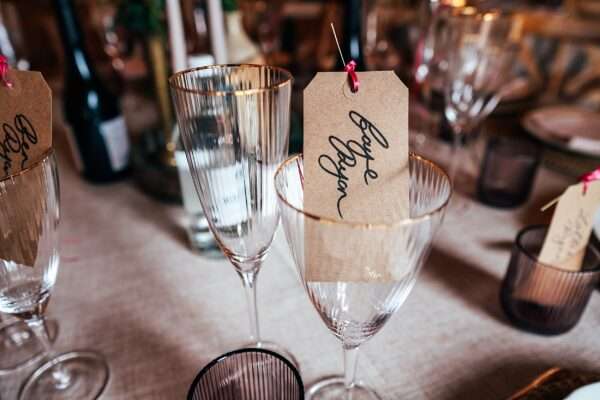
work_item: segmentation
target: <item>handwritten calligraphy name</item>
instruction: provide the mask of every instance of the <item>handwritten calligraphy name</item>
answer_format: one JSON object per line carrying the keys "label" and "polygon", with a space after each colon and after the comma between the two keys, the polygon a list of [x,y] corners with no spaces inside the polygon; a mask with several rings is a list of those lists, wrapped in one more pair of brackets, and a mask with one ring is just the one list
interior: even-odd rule
{"label": "handwritten calligraphy name", "polygon": [[373,123],[356,111],[350,111],[348,115],[351,121],[360,129],[361,133],[360,141],[352,139],[345,142],[335,135],[330,135],[327,140],[335,152],[335,156],[332,157],[327,154],[321,154],[318,159],[319,165],[323,171],[337,178],[337,192],[339,192],[339,196],[337,200],[337,208],[338,214],[343,220],[342,201],[348,196],[349,178],[346,173],[347,170],[356,167],[360,159],[364,159],[364,165],[363,178],[366,185],[369,185],[369,182],[378,178],[378,173],[372,168],[370,163],[375,160],[373,155],[372,145],[376,143],[384,149],[389,149],[389,144],[386,138],[381,132]]}
{"label": "handwritten calligraphy name", "polygon": [[0,160],[4,161],[3,169],[6,176],[9,172],[14,162],[14,155],[20,154],[22,158],[21,163],[21,168],[25,168],[25,164],[28,159],[28,151],[32,146],[38,142],[38,136],[33,126],[27,117],[22,114],[15,114],[13,125],[6,123],[2,123],[2,133],[0,133]]}
{"label": "handwritten calligraphy name", "polygon": [[552,240],[556,248],[556,257],[557,261],[564,261],[574,256],[585,247],[585,244],[588,239],[583,233],[587,225],[587,217],[583,209],[579,209],[577,213],[566,221],[561,232],[556,236]]}

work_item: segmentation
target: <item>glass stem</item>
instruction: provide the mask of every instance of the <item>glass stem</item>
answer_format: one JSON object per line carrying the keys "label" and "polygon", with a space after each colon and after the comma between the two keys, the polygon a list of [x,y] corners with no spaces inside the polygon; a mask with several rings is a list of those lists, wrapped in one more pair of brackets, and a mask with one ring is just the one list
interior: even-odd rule
{"label": "glass stem", "polygon": [[344,382],[346,390],[346,396],[345,400],[352,400],[352,389],[354,388],[355,384],[359,346],[352,346],[344,345]]}
{"label": "glass stem", "polygon": [[453,140],[451,152],[451,158],[450,162],[449,175],[451,183],[455,185],[456,176],[460,167],[461,160],[460,159],[461,152],[460,151],[462,143],[461,144],[462,134],[458,132],[454,132],[453,136]]}
{"label": "glass stem", "polygon": [[260,332],[259,328],[258,315],[256,291],[256,284],[258,273],[258,268],[249,271],[239,272],[240,276],[242,279],[247,299],[248,311],[250,326],[250,339],[252,343],[260,344]]}
{"label": "glass stem", "polygon": [[[26,320],[28,326],[36,336],[42,345],[46,360],[53,360],[56,354],[50,341],[48,330],[44,318],[37,316],[30,319]],[[52,368],[52,373],[53,383],[57,389],[61,390],[66,388],[70,385],[71,377],[67,370],[64,369],[62,365],[59,363]]]}

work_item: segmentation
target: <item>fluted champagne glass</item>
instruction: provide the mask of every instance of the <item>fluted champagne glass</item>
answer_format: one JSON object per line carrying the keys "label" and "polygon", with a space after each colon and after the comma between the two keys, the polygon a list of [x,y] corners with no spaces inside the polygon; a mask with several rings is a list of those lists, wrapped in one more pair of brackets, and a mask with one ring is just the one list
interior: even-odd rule
{"label": "fluted champagne glass", "polygon": [[59,265],[58,236],[59,214],[59,196],[58,173],[53,152],[51,150],[39,160],[19,173],[0,180],[0,312],[13,315],[24,320],[43,346],[47,360],[24,383],[19,394],[19,400],[64,399],[92,400],[97,398],[103,391],[108,380],[108,367],[102,355],[86,351],[74,351],[58,355],[53,352],[44,315],[52,291],[56,281]]}
{"label": "fluted champagne glass", "polygon": [[220,247],[241,278],[247,295],[251,346],[282,352],[288,359],[295,360],[290,354],[273,343],[263,341],[260,334],[256,301],[256,285],[258,273],[271,245],[275,231],[279,223],[279,214],[273,181],[275,170],[287,155],[289,135],[289,119],[292,77],[286,70],[264,65],[223,65],[192,69],[175,74],[169,80],[184,147],[196,190],[212,231]]}
{"label": "fluted champagne glass", "polygon": [[507,81],[517,53],[517,40],[520,34],[520,26],[516,18],[496,12],[481,13],[470,7],[458,11],[449,20],[446,32],[448,36],[447,63],[447,72],[445,88],[445,116],[452,130],[453,136],[453,150],[451,156],[449,173],[453,181],[456,177],[462,164],[459,151],[464,138],[474,132],[476,127],[495,109],[501,98],[501,89]]}
{"label": "fluted champagne glass", "polygon": [[[278,170],[274,179],[282,215],[282,222],[295,263],[309,298],[330,331],[341,341],[344,351],[345,375],[320,379],[307,390],[307,400],[328,399],[360,400],[365,399],[381,399],[374,390],[359,382],[355,378],[359,346],[375,335],[402,304],[409,294],[428,253],[433,238],[441,223],[452,192],[450,181],[445,172],[432,162],[411,154],[409,161],[410,175],[409,218],[385,224],[355,223],[329,219],[309,212],[303,208],[303,159],[301,155],[290,158]],[[328,261],[343,259],[350,253],[355,257],[363,249],[385,249],[386,257],[375,257],[378,261],[387,264],[378,266],[395,272],[395,279],[388,282],[323,282],[307,280],[307,251],[311,245],[306,242],[305,231],[334,244],[325,250]]]}

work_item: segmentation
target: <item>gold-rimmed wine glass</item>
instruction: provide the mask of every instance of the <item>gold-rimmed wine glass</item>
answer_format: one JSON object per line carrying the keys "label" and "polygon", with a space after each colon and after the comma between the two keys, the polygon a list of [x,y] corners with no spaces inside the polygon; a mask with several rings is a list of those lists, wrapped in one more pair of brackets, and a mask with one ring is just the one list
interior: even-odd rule
{"label": "gold-rimmed wine glass", "polygon": [[170,86],[184,147],[196,190],[211,229],[221,249],[239,274],[247,294],[251,346],[277,351],[294,362],[294,357],[276,344],[264,341],[260,335],[256,297],[257,276],[270,248],[279,220],[279,214],[273,182],[275,170],[288,153],[292,75],[284,69],[263,65],[217,65],[179,72],[170,78]]}
{"label": "gold-rimmed wine glass", "polygon": [[[345,375],[320,379],[307,389],[307,400],[326,399],[343,399],[347,400],[380,399],[375,391],[355,379],[359,346],[375,335],[403,303],[409,294],[428,253],[433,238],[441,223],[452,192],[450,180],[444,171],[432,162],[413,154],[409,158],[410,181],[409,208],[411,214],[408,218],[383,224],[355,223],[335,220],[320,216],[304,209],[303,158],[300,154],[289,159],[278,169],[275,178],[275,185],[281,209],[283,226],[298,272],[311,302],[330,331],[341,341],[344,351]],[[341,281],[323,282],[310,280],[307,276],[309,252],[315,249],[310,241],[315,237],[331,246],[319,245],[320,258],[311,262],[344,262],[349,256],[368,260],[365,264],[381,261],[383,269],[394,272],[394,279],[386,282],[349,282]],[[373,258],[359,257],[360,249],[385,249],[386,256]],[[353,267],[370,268],[362,263],[354,263]]]}

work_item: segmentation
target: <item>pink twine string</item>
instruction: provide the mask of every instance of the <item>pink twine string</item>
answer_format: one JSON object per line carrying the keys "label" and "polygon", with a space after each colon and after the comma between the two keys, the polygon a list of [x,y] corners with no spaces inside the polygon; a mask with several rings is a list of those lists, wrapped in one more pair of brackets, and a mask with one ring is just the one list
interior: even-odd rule
{"label": "pink twine string", "polygon": [[358,91],[360,84],[356,71],[356,67],[357,65],[355,61],[354,60],[350,60],[344,67],[344,71],[348,73],[349,83],[350,83],[351,91],[354,93]]}
{"label": "pink twine string", "polygon": [[590,183],[594,182],[595,181],[600,180],[600,167],[599,167],[594,170],[585,174],[580,177],[580,180],[583,184],[583,194],[585,195],[588,189]]}
{"label": "pink twine string", "polygon": [[1,55],[0,56],[0,79],[5,86],[9,88],[12,88],[13,86],[12,82],[9,81],[7,77],[9,66],[8,62],[5,56]]}

